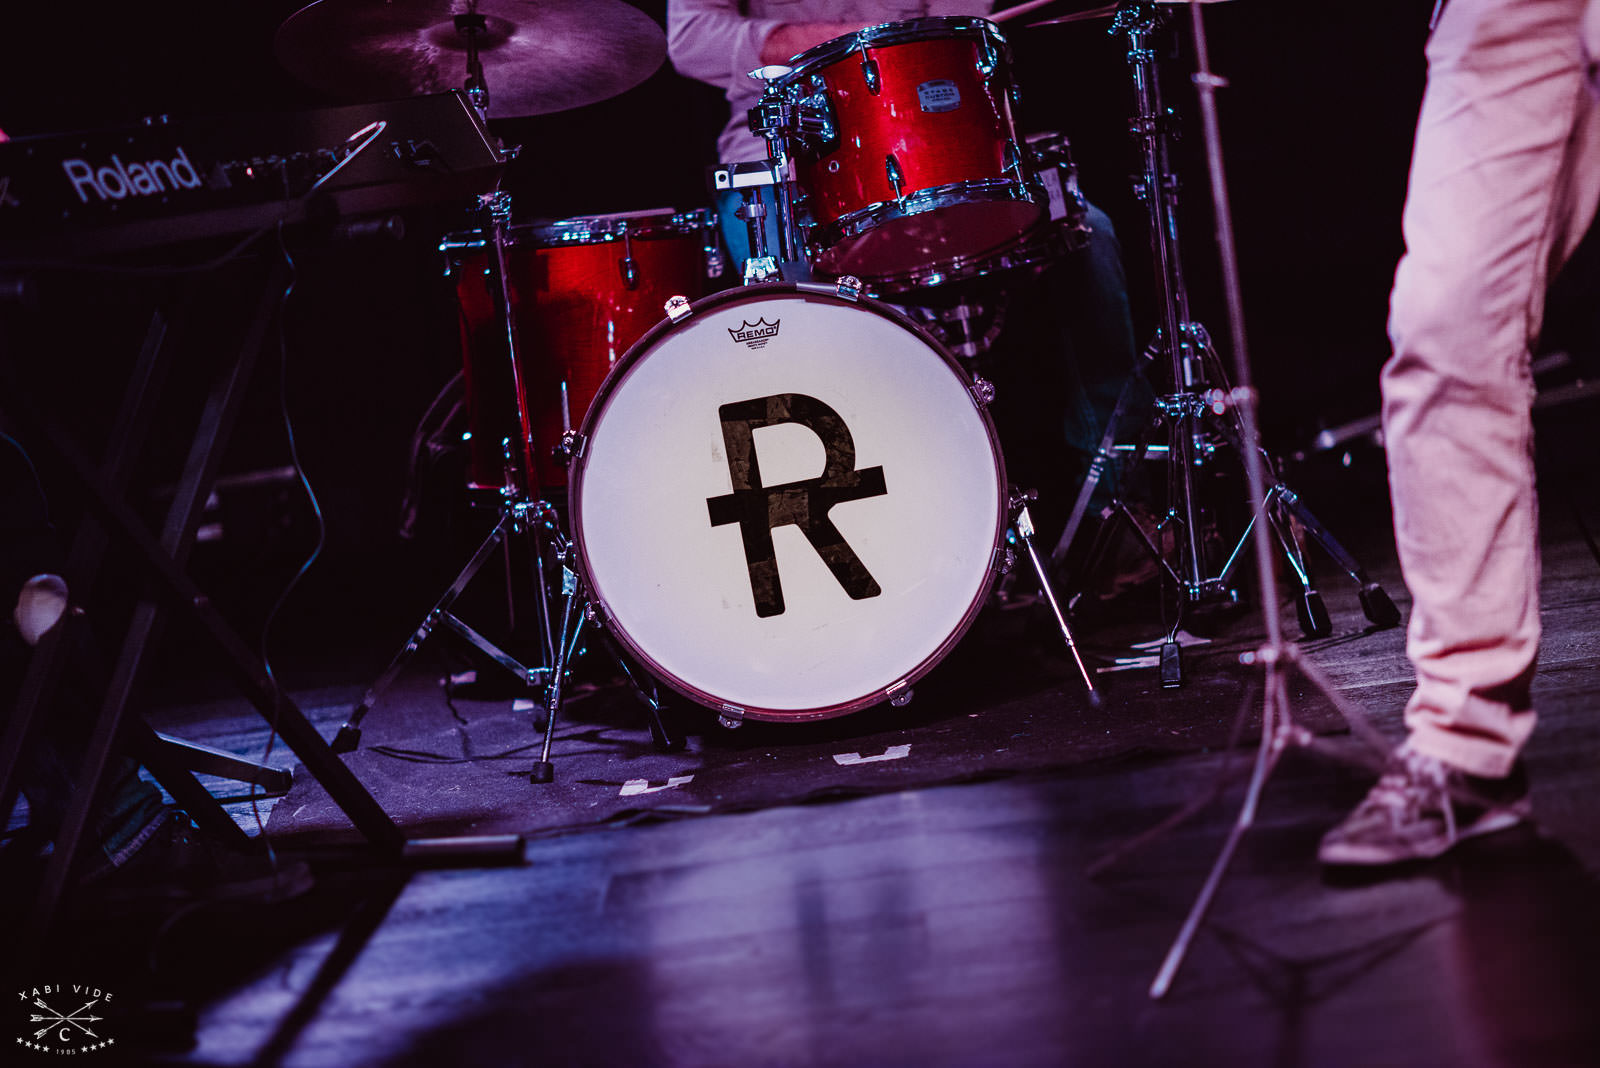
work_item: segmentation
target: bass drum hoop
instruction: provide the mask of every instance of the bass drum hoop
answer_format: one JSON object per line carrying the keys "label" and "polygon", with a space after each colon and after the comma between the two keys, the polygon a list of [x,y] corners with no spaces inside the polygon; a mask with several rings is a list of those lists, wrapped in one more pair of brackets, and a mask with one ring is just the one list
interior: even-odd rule
{"label": "bass drum hoop", "polygon": [[[582,502],[586,466],[580,454],[571,460],[568,473],[568,510],[576,570],[599,615],[599,623],[637,663],[670,689],[708,708],[734,717],[777,722],[800,722],[834,718],[889,701],[909,688],[945,659],[973,624],[1000,575],[992,561],[956,627],[919,663],[888,688],[875,690],[854,699],[806,709],[782,709],[730,704],[725,698],[684,682],[639,643],[611,613],[602,597],[584,544]],[[688,316],[662,320],[635,343],[610,371],[581,424],[579,441],[587,443],[620,385],[661,339],[697,315],[757,294],[764,296],[787,294],[862,309],[891,321],[923,341],[965,387],[972,400],[972,377],[933,334],[891,306],[866,296],[843,298],[833,286],[804,283],[768,282],[727,290],[692,302]],[[1009,488],[997,433],[985,407],[973,399],[973,407],[986,434],[995,468],[997,491],[995,502],[991,560],[997,562],[1003,546],[1009,511]]]}

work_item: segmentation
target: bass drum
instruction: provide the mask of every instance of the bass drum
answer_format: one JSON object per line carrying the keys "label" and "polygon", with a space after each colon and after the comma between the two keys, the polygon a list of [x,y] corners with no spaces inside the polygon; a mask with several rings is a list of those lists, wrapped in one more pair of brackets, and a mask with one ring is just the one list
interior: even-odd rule
{"label": "bass drum", "polygon": [[971,624],[992,585],[1007,519],[1007,483],[994,429],[966,373],[930,336],[881,303],[842,297],[832,287],[775,283],[729,291],[680,308],[627,351],[590,408],[569,482],[570,512],[579,568],[609,630],[648,670],[677,691],[731,718],[794,721],[831,717],[910,695],[907,687],[939,662]]}

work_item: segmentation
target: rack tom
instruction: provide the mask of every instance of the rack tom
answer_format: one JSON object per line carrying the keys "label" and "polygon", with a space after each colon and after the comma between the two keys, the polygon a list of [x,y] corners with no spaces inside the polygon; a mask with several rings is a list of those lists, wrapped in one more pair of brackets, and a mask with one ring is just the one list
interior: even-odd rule
{"label": "rack tom", "polygon": [[1012,121],[1013,84],[1009,48],[994,25],[976,18],[940,17],[886,23],[828,42],[797,56],[793,69],[775,84],[785,94],[793,120],[797,206],[813,265],[821,271],[870,279],[939,270],[941,265],[977,259],[1013,241],[1040,220],[1044,208]]}

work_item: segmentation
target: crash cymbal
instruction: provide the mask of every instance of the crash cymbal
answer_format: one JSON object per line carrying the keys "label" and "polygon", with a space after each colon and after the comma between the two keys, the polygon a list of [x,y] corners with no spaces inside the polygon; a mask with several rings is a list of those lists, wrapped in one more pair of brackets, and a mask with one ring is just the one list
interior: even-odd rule
{"label": "crash cymbal", "polygon": [[489,94],[489,118],[502,118],[558,112],[607,99],[637,85],[659,69],[665,57],[665,33],[651,17],[619,0],[481,0],[469,5],[469,0],[318,0],[292,14],[278,29],[273,46],[280,62],[296,79],[352,103],[462,89],[467,82],[468,44],[457,18],[475,11],[483,20],[477,46]]}

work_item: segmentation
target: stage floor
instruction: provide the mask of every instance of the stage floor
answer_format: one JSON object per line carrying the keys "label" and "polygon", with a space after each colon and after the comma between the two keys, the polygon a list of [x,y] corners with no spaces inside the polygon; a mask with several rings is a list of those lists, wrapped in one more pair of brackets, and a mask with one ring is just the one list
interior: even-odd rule
{"label": "stage floor", "polygon": [[[113,967],[146,1016],[118,1021],[163,1063],[322,1066],[472,1064],[786,1065],[975,1064],[1600,1065],[1599,809],[1594,770],[1600,763],[1600,569],[1570,512],[1547,504],[1543,651],[1536,693],[1542,721],[1526,754],[1539,824],[1474,842],[1442,861],[1375,880],[1340,879],[1318,870],[1317,838],[1365,793],[1364,748],[1311,686],[1296,678],[1290,703],[1331,753],[1290,750],[1269,779],[1259,810],[1171,992],[1154,1001],[1148,989],[1236,814],[1259,728],[1258,670],[1237,662],[1260,638],[1253,616],[1225,619],[1186,657],[1187,685],[1162,691],[1152,669],[1102,673],[1106,706],[1090,709],[1045,626],[1003,620],[978,634],[906,710],[846,717],[824,726],[750,725],[730,733],[693,714],[678,720],[690,740],[684,754],[654,753],[637,707],[597,686],[573,704],[557,735],[554,787],[527,784],[528,753],[452,764],[405,762],[370,748],[420,739],[485,757],[535,741],[534,719],[503,698],[445,703],[439,681],[450,658],[421,656],[370,720],[362,752],[348,759],[414,833],[530,832],[521,867],[404,872],[351,863],[310,782],[262,813],[284,858],[310,857],[317,885],[291,901],[232,903],[171,912],[101,907],[77,917],[59,951],[78,975]],[[1367,627],[1350,584],[1318,558],[1335,633],[1295,647],[1392,738],[1409,685],[1401,630]],[[259,757],[266,731],[236,699],[172,703],[156,726]],[[1100,874],[1086,871],[1099,857],[1213,789],[1226,764],[1234,773],[1218,802]],[[1079,632],[1100,667],[1156,628],[1137,614]],[[330,735],[368,679],[354,678],[300,695],[315,721]],[[1409,609],[1380,518],[1352,537],[1371,571]],[[1225,742],[1243,706],[1244,744],[1230,759]],[[193,1048],[182,1047],[188,1008],[196,1012]]]}

